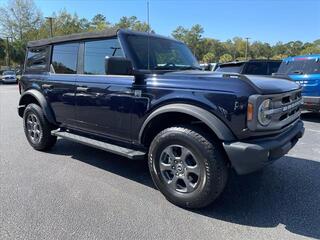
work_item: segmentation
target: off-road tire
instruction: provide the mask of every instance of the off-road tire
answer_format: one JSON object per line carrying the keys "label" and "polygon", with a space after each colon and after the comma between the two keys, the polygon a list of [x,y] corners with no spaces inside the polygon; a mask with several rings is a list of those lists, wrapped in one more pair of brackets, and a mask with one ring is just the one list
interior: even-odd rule
{"label": "off-road tire", "polygon": [[[48,122],[48,121],[45,116],[41,107],[36,104],[32,103],[28,105],[27,106],[24,112],[23,119],[24,131],[27,139],[30,145],[35,149],[40,151],[44,151],[48,150],[53,147],[56,142],[57,138],[57,137],[51,135],[51,130],[53,130],[54,126]],[[39,127],[38,128],[40,132],[39,137],[36,142],[34,141],[31,134],[29,133],[28,128],[27,121],[31,119],[37,119]]]}
{"label": "off-road tire", "polygon": [[[193,126],[174,126],[161,131],[154,139],[151,144],[149,149],[148,160],[149,169],[154,183],[160,191],[168,200],[174,204],[184,208],[202,208],[212,203],[222,192],[226,185],[229,171],[227,158],[218,139],[212,138],[200,130]],[[169,187],[167,182],[163,178],[160,168],[160,157],[164,150],[172,145],[177,145],[182,146],[191,151],[193,155],[197,158],[201,171],[198,185],[193,192],[182,193],[174,190]]]}

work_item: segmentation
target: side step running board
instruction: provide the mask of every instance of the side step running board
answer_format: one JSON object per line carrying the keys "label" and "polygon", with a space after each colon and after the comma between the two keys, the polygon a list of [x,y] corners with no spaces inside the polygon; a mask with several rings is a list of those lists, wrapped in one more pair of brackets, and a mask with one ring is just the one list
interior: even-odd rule
{"label": "side step running board", "polygon": [[140,159],[145,157],[146,153],[144,152],[131,149],[122,147],[104,142],[93,139],[86,137],[85,137],[72,133],[58,129],[59,130],[54,130],[50,133],[54,136],[60,137],[69,140],[86,145],[103,150],[119,155],[132,159]]}

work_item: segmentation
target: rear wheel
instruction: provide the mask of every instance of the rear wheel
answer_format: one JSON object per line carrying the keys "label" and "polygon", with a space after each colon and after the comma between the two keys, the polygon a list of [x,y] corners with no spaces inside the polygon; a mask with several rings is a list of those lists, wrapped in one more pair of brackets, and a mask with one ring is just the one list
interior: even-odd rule
{"label": "rear wheel", "polygon": [[149,167],[153,181],[158,188],[170,202],[182,207],[191,208],[198,208],[203,207],[213,202],[220,194],[223,190],[226,184],[228,176],[228,170],[226,158],[218,141],[211,139],[199,130],[191,126],[181,127],[177,126],[166,129],[158,134],[154,139],[150,146],[149,153]]}
{"label": "rear wheel", "polygon": [[23,121],[24,119],[24,131],[28,141],[33,148],[37,150],[49,150],[56,142],[56,137],[51,135],[51,131],[53,127],[46,119],[40,106],[32,103],[27,106],[24,112]]}

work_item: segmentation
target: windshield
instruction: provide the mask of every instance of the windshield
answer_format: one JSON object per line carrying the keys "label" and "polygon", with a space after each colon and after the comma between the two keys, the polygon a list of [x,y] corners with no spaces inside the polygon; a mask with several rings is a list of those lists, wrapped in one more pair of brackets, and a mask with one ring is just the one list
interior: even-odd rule
{"label": "windshield", "polygon": [[4,70],[3,75],[13,75],[16,74],[12,71],[5,71]]}
{"label": "windshield", "polygon": [[[136,35],[129,35],[127,38],[128,45],[133,55],[134,60],[137,68],[141,70],[178,70],[197,69],[201,69],[196,59],[191,52],[188,47],[184,44],[173,40],[155,37],[151,36],[148,43],[148,37],[144,36]],[[149,43],[149,56],[149,60],[148,57],[148,45]]]}
{"label": "windshield", "polygon": [[315,59],[307,59],[305,60],[283,61],[280,66],[277,73],[280,74],[284,74],[288,75],[293,74],[319,74],[320,72],[320,61],[318,61]]}

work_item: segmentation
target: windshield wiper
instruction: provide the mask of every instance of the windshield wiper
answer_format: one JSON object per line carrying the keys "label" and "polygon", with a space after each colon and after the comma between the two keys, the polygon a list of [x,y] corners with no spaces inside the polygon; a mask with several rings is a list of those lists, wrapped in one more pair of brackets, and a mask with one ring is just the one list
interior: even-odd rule
{"label": "windshield wiper", "polygon": [[170,70],[174,71],[181,70],[202,70],[202,68],[194,66],[157,66],[153,68],[155,69],[153,70]]}
{"label": "windshield wiper", "polygon": [[152,69],[155,70],[174,70],[177,69],[171,66],[156,66]]}
{"label": "windshield wiper", "polygon": [[202,70],[202,68],[200,67],[192,66],[189,66],[185,67],[180,67],[177,69],[182,70]]}

